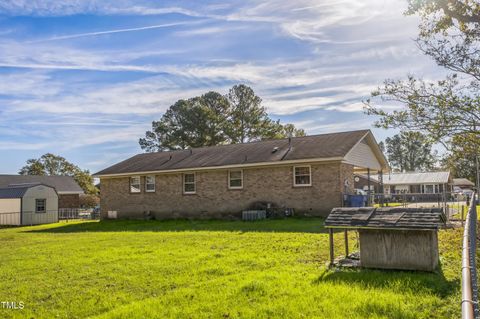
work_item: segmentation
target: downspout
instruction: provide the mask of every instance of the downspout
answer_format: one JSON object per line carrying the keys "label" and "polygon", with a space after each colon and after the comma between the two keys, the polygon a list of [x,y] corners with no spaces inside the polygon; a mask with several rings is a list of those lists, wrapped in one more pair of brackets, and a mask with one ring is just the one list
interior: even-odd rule
{"label": "downspout", "polygon": [[370,179],[371,177],[370,172],[370,168],[367,168],[368,185],[367,198],[367,206],[370,206],[370,194],[371,184]]}

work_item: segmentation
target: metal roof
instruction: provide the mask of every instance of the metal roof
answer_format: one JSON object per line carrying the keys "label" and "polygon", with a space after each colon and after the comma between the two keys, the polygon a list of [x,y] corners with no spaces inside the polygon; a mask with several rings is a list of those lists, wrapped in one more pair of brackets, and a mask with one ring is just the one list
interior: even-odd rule
{"label": "metal roof", "polygon": [[0,188],[0,199],[1,199],[22,198],[26,192],[30,187],[12,187],[8,188]]}
{"label": "metal roof", "polygon": [[466,178],[454,178],[453,181],[453,185],[456,186],[471,186],[471,187],[475,186],[475,184]]}
{"label": "metal roof", "polygon": [[241,165],[263,163],[271,163],[294,160],[323,159],[335,158],[340,160],[371,131],[368,130],[355,131],[298,137],[287,139],[277,139],[238,144],[223,145],[182,150],[139,154],[94,174],[98,176],[102,175],[146,172],[218,167],[232,165]]}
{"label": "metal roof", "polygon": [[30,186],[38,184],[43,184],[55,188],[58,194],[84,194],[83,190],[73,178],[69,176],[52,176],[30,175],[0,175],[0,188]]}
{"label": "metal roof", "polygon": [[441,208],[417,208],[387,207],[376,208],[370,207],[362,208],[334,208],[325,221],[325,227],[330,228],[345,228],[360,229],[364,228],[375,229],[437,229],[445,225],[446,218]]}
{"label": "metal roof", "polygon": [[424,184],[446,184],[450,182],[450,171],[440,171],[438,172],[417,172],[401,173],[397,173],[385,174],[383,177],[383,183],[386,185],[401,185]]}

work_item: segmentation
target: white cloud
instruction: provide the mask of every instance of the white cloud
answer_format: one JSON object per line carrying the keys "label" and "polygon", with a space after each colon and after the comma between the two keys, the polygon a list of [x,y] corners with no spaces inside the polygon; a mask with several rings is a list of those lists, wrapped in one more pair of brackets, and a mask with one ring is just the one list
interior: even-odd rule
{"label": "white cloud", "polygon": [[53,96],[59,93],[61,89],[61,84],[51,78],[47,73],[35,71],[29,71],[25,72],[3,74],[0,78],[0,93],[3,95],[9,95],[17,97],[33,96],[42,97]]}
{"label": "white cloud", "polygon": [[325,109],[327,110],[333,111],[348,112],[362,112],[365,106],[364,104],[360,102],[355,102],[357,103],[350,103],[339,105],[330,106]]}
{"label": "white cloud", "polygon": [[48,146],[50,144],[48,143],[38,143],[18,142],[14,142],[0,141],[0,150],[39,150],[44,148]]}
{"label": "white cloud", "polygon": [[340,122],[342,121],[331,123],[324,123],[317,119],[309,121],[293,122],[296,126],[301,127],[311,134],[317,134],[334,132],[345,131],[353,130],[368,129],[372,127],[373,119],[368,118],[360,122],[358,119],[346,121]]}

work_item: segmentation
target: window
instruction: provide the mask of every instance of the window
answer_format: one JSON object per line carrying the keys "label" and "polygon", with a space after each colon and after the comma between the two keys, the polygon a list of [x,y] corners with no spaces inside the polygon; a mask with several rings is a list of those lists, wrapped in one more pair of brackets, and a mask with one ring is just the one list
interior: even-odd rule
{"label": "window", "polygon": [[140,183],[140,178],[139,176],[135,176],[130,178],[130,192],[133,193],[139,193],[141,192]]}
{"label": "window", "polygon": [[229,172],[229,188],[232,189],[242,189],[243,187],[243,170],[232,170],[230,171]]}
{"label": "window", "polygon": [[145,191],[148,192],[155,192],[155,176],[146,176],[145,181]]}
{"label": "window", "polygon": [[46,199],[36,199],[35,202],[35,212],[38,213],[46,213]]}
{"label": "window", "polygon": [[311,167],[309,166],[294,166],[294,186],[311,186]]}
{"label": "window", "polygon": [[194,173],[188,173],[183,175],[184,186],[183,184],[184,190],[184,194],[194,194],[196,191],[195,177],[196,177]]}
{"label": "window", "polygon": [[439,193],[439,189],[438,184],[426,184],[422,186],[424,187],[424,189],[423,193],[430,194],[434,194]]}

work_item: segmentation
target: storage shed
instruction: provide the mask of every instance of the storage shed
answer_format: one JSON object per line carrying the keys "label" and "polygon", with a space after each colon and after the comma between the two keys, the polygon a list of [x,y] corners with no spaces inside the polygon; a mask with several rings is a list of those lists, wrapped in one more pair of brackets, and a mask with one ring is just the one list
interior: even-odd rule
{"label": "storage shed", "polygon": [[41,184],[21,187],[16,187],[0,188],[0,225],[34,225],[58,222],[58,195],[56,191],[53,187]]}
{"label": "storage shed", "polygon": [[[445,225],[446,218],[442,209],[438,208],[390,208],[386,207],[378,208],[366,207],[368,208],[334,208],[326,220],[325,227],[330,229],[331,244],[333,243],[333,229],[358,230],[360,242],[360,266],[369,268],[411,270],[434,271],[438,266],[439,255],[437,233],[439,228]],[[333,245],[330,246],[332,260],[333,258]],[[347,236],[345,236],[347,248],[348,244]]]}

